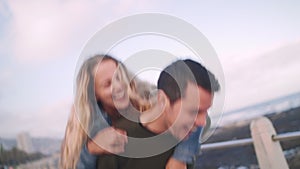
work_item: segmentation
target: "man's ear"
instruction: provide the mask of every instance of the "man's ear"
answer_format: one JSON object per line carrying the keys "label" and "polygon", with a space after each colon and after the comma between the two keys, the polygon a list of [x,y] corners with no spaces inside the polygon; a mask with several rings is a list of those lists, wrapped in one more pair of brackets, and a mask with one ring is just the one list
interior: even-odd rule
{"label": "man's ear", "polygon": [[161,107],[162,110],[170,107],[170,101],[168,97],[165,93],[164,91],[160,90],[158,90],[158,100],[157,104]]}

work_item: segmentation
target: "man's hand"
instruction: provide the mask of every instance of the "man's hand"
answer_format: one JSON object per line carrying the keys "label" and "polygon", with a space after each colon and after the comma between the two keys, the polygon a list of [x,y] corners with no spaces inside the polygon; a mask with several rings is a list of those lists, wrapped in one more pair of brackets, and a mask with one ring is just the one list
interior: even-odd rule
{"label": "man's hand", "polygon": [[178,160],[175,160],[177,159],[171,157],[168,161],[166,167],[166,169],[187,169],[187,168],[186,164]]}

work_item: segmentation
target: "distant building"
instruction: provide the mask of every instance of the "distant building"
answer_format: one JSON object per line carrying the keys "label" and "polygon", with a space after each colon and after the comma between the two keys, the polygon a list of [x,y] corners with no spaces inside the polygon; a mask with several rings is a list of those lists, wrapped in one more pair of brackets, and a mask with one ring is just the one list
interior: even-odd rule
{"label": "distant building", "polygon": [[26,152],[26,153],[30,153],[34,152],[32,141],[30,136],[29,133],[25,132],[21,132],[23,133],[18,134],[17,139],[17,145],[18,149],[19,149]]}

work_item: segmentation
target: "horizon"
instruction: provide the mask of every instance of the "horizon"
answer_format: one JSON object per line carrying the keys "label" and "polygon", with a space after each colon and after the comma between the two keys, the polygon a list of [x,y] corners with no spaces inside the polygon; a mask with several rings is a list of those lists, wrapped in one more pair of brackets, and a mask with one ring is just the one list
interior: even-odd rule
{"label": "horizon", "polygon": [[[252,110],[252,111],[256,109],[260,109],[265,106],[267,105],[273,107],[280,103],[277,102],[279,101],[283,102],[288,100],[291,101],[290,98],[293,97],[293,98],[297,97],[298,99],[298,101],[296,107],[294,106],[296,105],[289,106],[285,106],[288,108],[284,108],[280,111],[288,111],[294,108],[300,107],[300,92],[296,92],[296,93],[291,94],[276,98],[266,101],[256,104],[249,106],[248,106],[227,112],[224,112],[223,116],[224,117],[220,120],[223,121],[222,125],[216,127],[223,127],[231,124],[229,122],[235,121],[231,118],[229,118],[226,120],[223,119],[227,117],[226,116],[234,115],[238,115],[238,118],[239,120],[246,121],[254,119],[258,116],[262,116],[269,114],[277,113],[279,112],[275,110],[272,112],[259,112],[259,114],[258,115],[254,115],[250,118],[246,117],[242,114],[239,115],[236,113],[240,112]],[[29,134],[30,137],[34,139],[50,139],[61,140],[64,138],[62,137],[48,137],[42,136],[44,137],[36,136],[31,136],[31,134],[27,131],[23,131],[17,134],[23,133],[25,132],[25,133]],[[4,137],[0,136],[0,139],[15,139],[16,141],[17,135],[14,137]],[[272,103],[273,105],[269,104]]]}

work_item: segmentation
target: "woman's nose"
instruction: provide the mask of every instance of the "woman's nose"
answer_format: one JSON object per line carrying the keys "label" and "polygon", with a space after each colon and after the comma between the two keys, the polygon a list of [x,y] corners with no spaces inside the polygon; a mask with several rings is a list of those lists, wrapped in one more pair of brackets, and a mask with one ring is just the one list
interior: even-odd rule
{"label": "woman's nose", "polygon": [[119,80],[114,80],[113,83],[112,88],[113,86],[113,92],[117,92],[123,89],[122,84]]}

